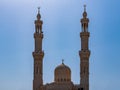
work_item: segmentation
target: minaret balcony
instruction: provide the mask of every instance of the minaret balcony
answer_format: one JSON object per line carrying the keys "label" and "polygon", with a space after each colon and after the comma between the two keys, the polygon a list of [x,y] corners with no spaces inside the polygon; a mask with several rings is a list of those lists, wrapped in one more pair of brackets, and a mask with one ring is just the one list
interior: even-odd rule
{"label": "minaret balcony", "polygon": [[90,36],[89,32],[81,32],[80,35],[80,37],[85,36],[89,37]]}
{"label": "minaret balcony", "polygon": [[35,25],[37,25],[41,26],[43,23],[43,21],[41,20],[35,20]]}
{"label": "minaret balcony", "polygon": [[43,33],[34,33],[34,38],[43,38],[44,34],[43,36]]}
{"label": "minaret balcony", "polygon": [[42,60],[44,56],[44,51],[39,51],[41,52],[34,52],[32,53],[35,60]]}
{"label": "minaret balcony", "polygon": [[88,50],[81,50],[80,52],[79,50],[79,55],[81,59],[89,59],[90,53],[90,51]]}

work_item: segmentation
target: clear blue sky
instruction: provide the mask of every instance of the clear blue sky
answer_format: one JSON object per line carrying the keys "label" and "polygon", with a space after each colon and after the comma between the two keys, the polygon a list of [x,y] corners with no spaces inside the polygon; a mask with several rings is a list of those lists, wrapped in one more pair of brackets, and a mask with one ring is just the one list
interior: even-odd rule
{"label": "clear blue sky", "polygon": [[70,67],[72,72],[72,81],[77,84],[80,80],[79,75],[79,66],[80,60],[78,52],[80,49],[80,39],[79,35],[81,28],[80,20],[82,17],[83,9],[83,5],[87,3],[87,8],[88,16],[90,20],[89,26],[90,36],[90,44],[89,42],[91,52],[90,61],[90,90],[119,90],[120,82],[120,42],[120,10],[119,12],[120,6],[120,0],[0,0],[0,90],[32,90],[33,70],[33,60],[32,53],[34,49],[34,40],[33,35],[34,31],[34,20],[36,19],[37,9],[38,6],[41,6],[41,14],[43,22],[43,28],[44,36],[43,45],[43,49],[45,53],[44,62],[44,83],[51,83],[54,79],[54,70],[56,66],[60,64],[62,59],[66,60],[64,63]]}

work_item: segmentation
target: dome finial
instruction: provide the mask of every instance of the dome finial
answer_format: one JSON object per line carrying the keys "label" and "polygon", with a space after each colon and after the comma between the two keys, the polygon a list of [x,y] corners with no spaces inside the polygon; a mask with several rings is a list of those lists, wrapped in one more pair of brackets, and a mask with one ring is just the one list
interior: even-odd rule
{"label": "dome finial", "polygon": [[62,59],[62,64],[64,64],[64,59]]}

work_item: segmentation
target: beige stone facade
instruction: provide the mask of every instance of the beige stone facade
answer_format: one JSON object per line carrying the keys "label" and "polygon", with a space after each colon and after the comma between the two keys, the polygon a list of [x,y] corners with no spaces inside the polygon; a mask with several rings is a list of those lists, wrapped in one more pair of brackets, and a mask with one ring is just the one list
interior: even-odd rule
{"label": "beige stone facade", "polygon": [[87,17],[86,7],[84,7],[83,18],[82,17],[81,22],[82,32],[80,33],[81,43],[81,50],[79,51],[80,59],[80,84],[76,85],[71,81],[71,70],[68,66],[63,63],[56,67],[54,71],[54,82],[52,82],[48,84],[43,85],[43,62],[44,52],[42,50],[42,42],[43,36],[42,27],[43,21],[41,19],[40,10],[38,10],[37,19],[36,21],[35,19],[35,31],[34,35],[35,43],[35,49],[33,53],[34,63],[34,73],[33,86],[33,90],[89,90],[89,58],[90,54],[89,45],[89,39],[90,33],[88,31],[88,25],[89,19]]}

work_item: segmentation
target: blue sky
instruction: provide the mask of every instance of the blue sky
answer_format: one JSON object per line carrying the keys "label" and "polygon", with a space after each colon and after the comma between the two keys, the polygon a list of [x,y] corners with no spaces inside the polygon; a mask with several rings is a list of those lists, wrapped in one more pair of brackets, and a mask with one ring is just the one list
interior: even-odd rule
{"label": "blue sky", "polygon": [[90,42],[89,44],[91,52],[90,61],[90,90],[119,90],[120,80],[119,78],[120,74],[120,57],[119,53],[120,49],[120,14],[119,10],[120,6],[120,0],[31,0],[33,1],[27,0],[0,0],[0,73],[0,90],[32,90],[33,70],[33,60],[32,53],[34,50],[34,40],[33,36],[34,30],[34,20],[36,19],[37,9],[38,6],[41,6],[41,14],[43,22],[43,28],[44,36],[43,45],[43,49],[45,53],[44,62],[44,83],[51,83],[54,79],[54,70],[57,65],[61,64],[61,60],[64,59],[64,63],[70,67],[72,72],[72,81],[76,84],[78,84],[80,80],[79,75],[79,66],[80,60],[78,52],[80,49],[80,39],[79,34],[81,31],[81,27],[80,20],[82,17],[83,9],[83,5],[86,4],[87,8],[88,16],[90,20],[89,26],[90,36]]}

